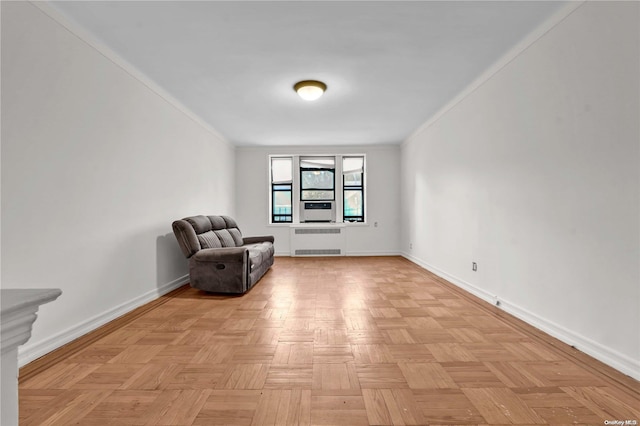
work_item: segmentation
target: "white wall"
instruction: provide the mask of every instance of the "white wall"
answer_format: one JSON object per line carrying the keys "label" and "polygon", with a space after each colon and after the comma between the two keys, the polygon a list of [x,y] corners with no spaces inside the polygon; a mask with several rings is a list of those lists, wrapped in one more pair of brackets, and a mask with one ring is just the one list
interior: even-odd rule
{"label": "white wall", "polygon": [[[497,296],[503,308],[628,374],[640,379],[640,257],[639,6],[636,2],[586,2],[471,93],[402,145],[402,194],[403,252],[410,258],[491,302]],[[471,272],[471,262],[478,262],[478,272]]]}
{"label": "white wall", "polygon": [[[398,188],[400,183],[400,146],[379,146],[319,147],[315,148],[301,147],[248,147],[238,148],[236,154],[236,182],[237,186],[236,207],[236,217],[244,235],[274,235],[277,255],[290,255],[289,225],[269,225],[269,155],[280,154],[366,154],[366,225],[356,224],[347,225],[346,239],[347,243],[346,255],[381,255],[398,254],[400,250],[400,238],[399,211],[400,199]],[[373,226],[376,221],[378,226]]]}
{"label": "white wall", "polygon": [[149,82],[142,81],[74,34],[32,4],[24,2],[2,2],[2,286],[9,288],[53,287],[62,289],[63,294],[57,301],[41,308],[31,341],[21,350],[21,365],[73,338],[187,281],[187,262],[180,252],[171,231],[171,221],[184,216],[206,212],[234,214],[234,148],[171,102]]}

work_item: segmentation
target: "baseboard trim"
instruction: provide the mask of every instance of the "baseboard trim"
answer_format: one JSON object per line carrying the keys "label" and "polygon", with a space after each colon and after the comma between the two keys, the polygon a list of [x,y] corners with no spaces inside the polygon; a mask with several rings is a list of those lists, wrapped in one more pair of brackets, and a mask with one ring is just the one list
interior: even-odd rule
{"label": "baseboard trim", "polygon": [[346,252],[345,256],[358,257],[377,257],[381,256],[382,257],[399,256],[401,254],[398,252],[374,251],[355,251],[353,252]]}
{"label": "baseboard trim", "polygon": [[640,380],[640,362],[603,345],[533,313],[507,300],[500,298],[500,306],[496,307],[494,295],[444,271],[414,256],[403,252],[402,256],[413,263],[469,293],[488,303],[498,309],[507,313],[533,327],[578,350],[624,374],[636,380]]}
{"label": "baseboard trim", "polygon": [[520,319],[571,346],[614,368],[619,371],[637,380],[640,380],[640,362],[636,361],[625,355],[615,351],[607,347],[584,336],[567,329],[560,325],[545,319],[517,305],[500,298],[500,308],[506,312]]}
{"label": "baseboard trim", "polygon": [[[19,348],[18,363],[20,370],[20,381],[23,381],[65,358],[68,353],[76,352],[82,347],[87,346],[107,334],[111,331],[136,318],[156,306],[165,302],[169,298],[161,299],[167,294],[181,289],[189,280],[189,276],[185,275],[158,288],[147,292],[135,298],[91,318],[75,326],[48,338],[31,344],[27,344]],[[44,355],[48,355],[44,363],[38,362]]]}
{"label": "baseboard trim", "polygon": [[[373,257],[382,256],[401,256],[403,255],[399,252],[373,251],[369,252],[357,251],[352,252],[346,252],[344,256],[359,257],[365,257],[369,256]],[[277,257],[305,257],[303,256],[293,256],[288,252],[276,252],[275,255]],[[305,256],[308,257],[314,257],[312,256]]]}
{"label": "baseboard trim", "polygon": [[418,258],[407,253],[401,253],[402,256],[421,267],[450,282],[470,293],[489,303],[493,304],[493,295],[461,279],[425,262]]}

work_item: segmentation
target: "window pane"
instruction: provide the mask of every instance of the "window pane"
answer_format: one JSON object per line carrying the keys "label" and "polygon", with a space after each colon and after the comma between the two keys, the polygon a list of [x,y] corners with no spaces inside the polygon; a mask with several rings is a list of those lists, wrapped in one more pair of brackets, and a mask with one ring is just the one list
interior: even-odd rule
{"label": "window pane", "polygon": [[347,186],[362,186],[362,173],[360,172],[356,172],[352,173],[345,173],[344,176],[344,185]]}
{"label": "window pane", "polygon": [[292,209],[292,193],[289,189],[289,191],[274,191],[273,202],[273,215],[291,215]]}
{"label": "window pane", "polygon": [[281,158],[272,158],[271,162],[272,182],[275,183],[292,182],[292,157],[283,157]]}
{"label": "window pane", "polygon": [[363,222],[364,220],[364,156],[345,156],[343,159],[343,195],[344,199],[343,206],[343,216],[345,221],[354,222],[352,221]]}
{"label": "window pane", "polygon": [[310,188],[317,189],[334,189],[334,172],[325,170],[301,170],[301,185],[302,189],[306,189]]}
{"label": "window pane", "polygon": [[334,191],[319,190],[302,190],[301,193],[301,198],[303,201],[314,200],[334,200]]}
{"label": "window pane", "polygon": [[348,173],[362,173],[364,168],[364,157],[343,157],[343,173],[347,174]]}
{"label": "window pane", "polygon": [[344,190],[344,215],[347,220],[349,216],[363,216],[363,205],[362,190]]}

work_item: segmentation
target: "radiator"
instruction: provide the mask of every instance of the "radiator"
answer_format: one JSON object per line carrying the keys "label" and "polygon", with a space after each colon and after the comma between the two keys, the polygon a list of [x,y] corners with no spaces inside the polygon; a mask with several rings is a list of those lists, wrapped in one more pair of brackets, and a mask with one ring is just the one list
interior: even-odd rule
{"label": "radiator", "polygon": [[318,225],[305,224],[307,225],[292,225],[290,229],[291,256],[341,256],[345,255],[346,243],[345,233],[346,227],[342,224]]}

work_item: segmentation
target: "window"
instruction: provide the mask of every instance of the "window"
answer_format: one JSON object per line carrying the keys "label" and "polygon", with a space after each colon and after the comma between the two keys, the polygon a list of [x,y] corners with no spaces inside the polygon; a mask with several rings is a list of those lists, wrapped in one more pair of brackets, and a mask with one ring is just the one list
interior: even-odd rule
{"label": "window", "polygon": [[343,205],[343,218],[345,222],[364,222],[364,157],[360,156],[356,157],[346,156],[343,159],[343,192],[344,196]]}
{"label": "window", "polygon": [[271,219],[272,223],[291,223],[293,216],[292,203],[293,171],[293,161],[292,157],[273,157],[271,160],[271,191],[272,195],[271,200]]}
{"label": "window", "polygon": [[335,157],[300,157],[300,199],[303,201],[314,201],[321,200],[326,201],[335,200]]}
{"label": "window", "polygon": [[269,196],[269,224],[282,224],[310,222],[333,222],[364,223],[366,218],[366,156],[362,154],[309,155],[287,154],[269,155]]}

